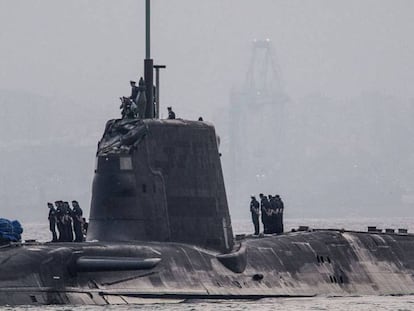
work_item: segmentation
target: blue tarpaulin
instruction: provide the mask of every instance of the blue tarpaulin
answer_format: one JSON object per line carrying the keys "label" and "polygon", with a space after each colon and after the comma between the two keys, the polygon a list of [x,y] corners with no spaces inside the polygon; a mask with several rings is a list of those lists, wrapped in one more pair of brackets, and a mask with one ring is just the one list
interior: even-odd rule
{"label": "blue tarpaulin", "polygon": [[4,242],[16,242],[21,241],[21,235],[23,231],[23,229],[19,221],[15,220],[13,221],[7,220],[9,219],[0,218],[0,240]]}

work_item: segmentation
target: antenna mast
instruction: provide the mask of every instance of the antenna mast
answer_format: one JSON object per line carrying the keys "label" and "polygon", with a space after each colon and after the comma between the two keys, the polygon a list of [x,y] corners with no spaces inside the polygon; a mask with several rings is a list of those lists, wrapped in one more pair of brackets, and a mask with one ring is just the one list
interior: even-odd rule
{"label": "antenna mast", "polygon": [[145,110],[145,118],[153,119],[155,115],[154,110],[154,104],[153,69],[153,59],[151,59],[150,50],[150,0],[146,0],[146,58],[144,61],[144,79],[146,87],[146,92],[147,106]]}
{"label": "antenna mast", "polygon": [[151,59],[150,52],[151,52],[150,41],[151,24],[150,21],[150,0],[146,0],[146,59]]}
{"label": "antenna mast", "polygon": [[[151,36],[150,1],[152,0],[146,0],[145,4],[146,18],[146,53],[146,57],[144,61],[144,78],[146,89],[146,93],[147,105],[145,110],[145,114],[144,118],[159,118],[159,114],[160,92],[159,88],[160,84],[159,79],[159,70],[167,67],[164,65],[158,65],[154,66],[153,60],[151,57]],[[156,70],[156,80],[155,93],[156,93],[154,106],[154,87],[153,83],[154,77],[154,67]]]}

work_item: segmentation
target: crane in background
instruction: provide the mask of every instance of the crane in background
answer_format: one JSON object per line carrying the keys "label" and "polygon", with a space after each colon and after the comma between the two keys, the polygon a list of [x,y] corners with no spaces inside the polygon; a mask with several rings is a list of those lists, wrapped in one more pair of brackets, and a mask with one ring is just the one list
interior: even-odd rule
{"label": "crane in background", "polygon": [[229,128],[228,189],[229,201],[236,206],[246,203],[246,198],[252,193],[277,191],[269,183],[270,179],[275,180],[277,176],[277,171],[280,164],[280,157],[281,151],[279,147],[283,139],[283,131],[285,115],[285,106],[289,99],[284,90],[280,70],[275,59],[275,54],[271,40],[253,40],[252,45],[252,50],[245,80],[241,88],[232,90],[230,98]]}

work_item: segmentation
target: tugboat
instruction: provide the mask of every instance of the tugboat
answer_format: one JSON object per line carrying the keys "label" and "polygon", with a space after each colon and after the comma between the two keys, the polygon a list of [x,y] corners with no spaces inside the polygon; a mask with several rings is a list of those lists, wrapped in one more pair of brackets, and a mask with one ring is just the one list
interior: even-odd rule
{"label": "tugboat", "polygon": [[[203,121],[175,120],[160,120],[153,98],[153,64],[147,44],[147,57],[145,61],[145,114],[139,118],[123,118],[109,121],[98,145],[96,167],[93,185],[89,228],[86,242],[72,243],[10,243],[0,247],[0,305],[72,304],[127,304],[149,299],[185,300],[190,298],[205,299],[255,299],[267,297],[308,297],[318,295],[401,295],[414,293],[414,236],[404,231],[397,233],[370,228],[370,232],[354,232],[342,230],[312,230],[304,228],[300,231],[276,235],[235,239],[233,235],[222,172],[216,132],[212,125]],[[149,25],[149,0],[147,0],[147,25]],[[146,37],[149,43],[149,26]]]}

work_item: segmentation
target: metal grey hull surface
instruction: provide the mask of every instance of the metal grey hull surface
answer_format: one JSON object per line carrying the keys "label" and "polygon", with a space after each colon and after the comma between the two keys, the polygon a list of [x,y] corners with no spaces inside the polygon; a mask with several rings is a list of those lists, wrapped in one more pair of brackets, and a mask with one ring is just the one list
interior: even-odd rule
{"label": "metal grey hull surface", "polygon": [[252,299],[267,297],[306,297],[318,295],[346,296],[351,295],[405,295],[414,293],[414,235],[378,234],[358,232],[344,232],[332,230],[322,230],[310,232],[299,232],[261,238],[252,238],[241,241],[240,248],[235,252],[223,255],[216,252],[185,244],[156,242],[134,243],[57,243],[13,245],[0,249],[0,305],[39,304],[106,304],[133,303],[143,298],[187,299],[191,298]]}

